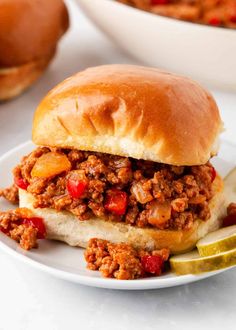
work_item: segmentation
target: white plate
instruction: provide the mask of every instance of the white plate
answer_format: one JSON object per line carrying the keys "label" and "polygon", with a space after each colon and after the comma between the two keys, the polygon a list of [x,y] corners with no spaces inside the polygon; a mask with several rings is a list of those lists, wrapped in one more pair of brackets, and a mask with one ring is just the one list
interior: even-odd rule
{"label": "white plate", "polygon": [[[177,276],[170,273],[159,277],[155,277],[137,280],[125,281],[120,281],[113,279],[107,279],[101,278],[99,272],[90,271],[86,270],[86,265],[83,256],[83,249],[70,247],[62,243],[53,241],[41,240],[38,248],[28,252],[20,248],[18,244],[0,232],[0,248],[20,260],[41,270],[63,279],[81,284],[105,288],[135,290],[161,288],[175,286],[197,281],[217,274],[221,271],[202,274],[197,276],[193,275]],[[0,184],[2,187],[10,185],[12,181],[11,174],[11,169],[18,163],[20,158],[30,152],[35,147],[30,141],[15,148],[0,158],[0,176],[1,180]],[[222,175],[226,175],[235,165],[236,155],[236,146],[226,143],[222,143],[220,155],[213,162],[218,170]],[[12,208],[12,205],[0,199],[0,210]]]}
{"label": "white plate", "polygon": [[114,0],[76,0],[89,18],[117,44],[130,54],[148,65],[155,66],[178,73],[186,75],[208,84],[215,85],[225,88],[236,90],[236,67],[235,63],[236,49],[236,30],[209,26],[186,22],[153,14],[121,4]]}

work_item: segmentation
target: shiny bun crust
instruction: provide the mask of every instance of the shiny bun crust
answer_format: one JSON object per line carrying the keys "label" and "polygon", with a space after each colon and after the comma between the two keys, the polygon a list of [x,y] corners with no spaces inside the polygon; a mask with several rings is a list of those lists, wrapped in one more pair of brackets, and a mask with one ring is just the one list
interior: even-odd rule
{"label": "shiny bun crust", "polygon": [[33,141],[39,145],[73,148],[101,152],[176,165],[197,165],[206,163],[217,151],[218,144],[217,139],[222,128],[222,124],[217,106],[212,96],[195,82],[187,78],[164,72],[154,68],[124,65],[109,65],[86,69],[67,79],[53,89],[44,99],[39,106],[35,114],[33,126]]}
{"label": "shiny bun crust", "polygon": [[215,179],[213,188],[216,195],[210,200],[211,218],[206,221],[196,220],[191,230],[173,231],[175,230],[160,230],[153,228],[140,228],[123,223],[111,222],[96,218],[84,221],[79,221],[77,217],[71,213],[67,212],[58,212],[55,210],[47,208],[42,208],[34,209],[33,205],[34,201],[34,197],[29,193],[24,190],[20,190],[20,207],[26,207],[32,210],[35,215],[43,218],[46,227],[48,239],[60,240],[72,246],[86,247],[89,239],[94,238],[106,239],[114,243],[123,242],[128,243],[137,248],[152,250],[154,249],[169,248],[173,254],[184,252],[193,248],[198,240],[210,232],[216,230],[220,227],[222,217],[225,213],[226,208],[224,196],[222,192],[223,188],[223,182],[219,176]]}
{"label": "shiny bun crust", "polygon": [[40,59],[47,57],[54,52],[59,39],[67,29],[69,23],[67,10],[62,0],[0,0],[0,68],[17,67],[33,61],[37,61]]}
{"label": "shiny bun crust", "polygon": [[32,85],[32,83],[40,77],[48,65],[53,55],[52,53],[50,56],[34,61],[28,63],[20,66],[3,69],[0,68],[0,101],[5,101],[17,96],[21,94],[25,90]]}

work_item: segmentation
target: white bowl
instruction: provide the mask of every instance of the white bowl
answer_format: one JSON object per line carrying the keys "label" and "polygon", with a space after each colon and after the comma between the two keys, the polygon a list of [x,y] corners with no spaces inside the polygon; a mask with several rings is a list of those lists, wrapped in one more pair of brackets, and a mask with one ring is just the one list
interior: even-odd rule
{"label": "white bowl", "polygon": [[159,16],[121,4],[113,0],[76,0],[89,18],[115,42],[122,48],[142,62],[152,66],[155,66],[189,76],[207,84],[216,85],[222,88],[227,89],[236,90],[236,30],[202,25]]}

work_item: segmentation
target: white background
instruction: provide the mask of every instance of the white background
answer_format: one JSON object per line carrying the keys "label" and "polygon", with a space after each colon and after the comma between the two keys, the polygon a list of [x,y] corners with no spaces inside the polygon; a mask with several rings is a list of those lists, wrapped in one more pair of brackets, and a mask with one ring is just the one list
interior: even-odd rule
{"label": "white background", "polygon": [[[86,329],[138,329],[182,329],[235,329],[236,317],[236,270],[233,269],[221,274],[194,284],[173,288],[157,290],[134,292],[106,290],[80,286],[62,281],[24,265],[0,251],[0,330],[14,329],[25,330],[33,329],[37,330]],[[44,76],[26,93],[12,102],[0,104],[0,155],[20,143],[30,139],[32,118],[35,108],[45,93],[57,83],[69,75],[86,67],[108,63],[138,63],[133,59],[129,58],[124,54],[93,26],[70,1],[70,7],[73,21],[70,30],[60,44],[56,58]],[[236,95],[212,90],[220,108],[226,131],[223,135],[224,139],[236,143]],[[3,174],[0,168],[0,186]]]}

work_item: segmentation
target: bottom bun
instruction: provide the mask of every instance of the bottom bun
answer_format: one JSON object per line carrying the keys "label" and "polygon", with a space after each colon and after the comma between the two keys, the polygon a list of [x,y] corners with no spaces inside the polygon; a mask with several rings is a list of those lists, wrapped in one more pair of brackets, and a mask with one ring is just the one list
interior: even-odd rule
{"label": "bottom bun", "polygon": [[46,68],[49,64],[54,54],[54,52],[48,56],[25,64],[21,66],[14,67],[8,68],[0,68],[0,101],[5,101],[19,95],[33,84],[42,74]]}
{"label": "bottom bun", "polygon": [[180,253],[190,250],[195,247],[197,241],[211,231],[217,230],[220,226],[222,217],[226,212],[225,201],[223,193],[223,181],[218,175],[214,182],[215,195],[210,202],[211,218],[205,222],[200,220],[195,221],[192,229],[179,231],[169,230],[160,230],[153,228],[140,228],[123,223],[108,222],[101,219],[96,218],[84,221],[80,221],[76,216],[69,212],[57,212],[56,210],[47,208],[43,209],[33,209],[34,197],[24,190],[20,190],[20,207],[25,207],[31,209],[35,215],[43,218],[45,223],[48,239],[60,240],[72,246],[86,247],[89,239],[94,238],[106,239],[114,243],[124,242],[130,244],[136,248],[148,249],[149,250],[165,248],[169,248],[172,253]]}

